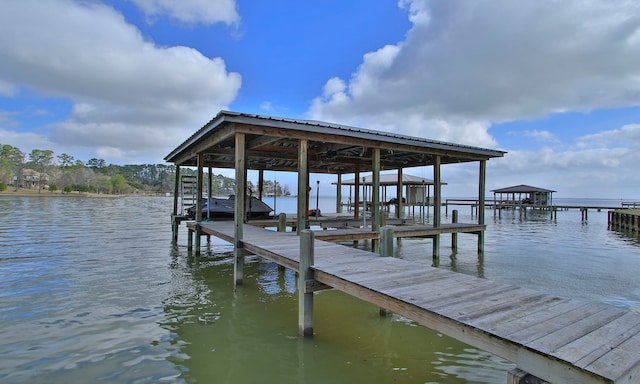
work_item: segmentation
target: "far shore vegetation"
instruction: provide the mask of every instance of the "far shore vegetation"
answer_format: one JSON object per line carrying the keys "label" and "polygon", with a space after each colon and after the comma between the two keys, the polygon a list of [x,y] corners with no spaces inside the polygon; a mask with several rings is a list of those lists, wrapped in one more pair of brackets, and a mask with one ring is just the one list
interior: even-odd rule
{"label": "far shore vegetation", "polygon": [[[65,153],[56,156],[52,150],[33,149],[28,155],[10,144],[0,144],[0,195],[17,195],[26,196],[35,194],[44,195],[112,195],[135,194],[173,194],[177,168],[172,164],[144,164],[122,165],[108,164],[102,159],[92,158],[85,162]],[[212,196],[225,196],[235,193],[235,179],[213,174],[211,180]],[[288,186],[265,180],[263,187],[263,195],[272,195],[285,196],[290,194]],[[180,168],[180,175],[196,176],[196,170],[188,168]],[[203,185],[209,185],[208,174],[204,174]],[[250,183],[249,187],[255,194],[258,190]]]}

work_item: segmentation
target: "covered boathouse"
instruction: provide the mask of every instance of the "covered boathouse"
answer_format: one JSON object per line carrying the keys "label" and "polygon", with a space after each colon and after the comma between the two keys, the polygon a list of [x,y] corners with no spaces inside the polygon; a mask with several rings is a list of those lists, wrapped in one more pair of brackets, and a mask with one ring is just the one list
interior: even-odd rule
{"label": "covered boathouse", "polygon": [[548,206],[552,205],[552,194],[557,191],[526,185],[517,185],[515,186],[492,190],[494,194],[494,200],[496,203],[509,204],[522,204],[538,206]]}
{"label": "covered boathouse", "polygon": [[[236,191],[246,191],[236,194],[236,217],[238,232],[236,242],[242,239],[241,223],[246,222],[245,200],[238,197],[247,194],[247,170],[259,170],[259,190],[261,190],[264,170],[296,172],[298,196],[296,218],[298,231],[309,227],[309,173],[335,174],[337,178],[337,201],[341,201],[342,175],[353,175],[355,189],[354,214],[356,218],[360,209],[359,182],[362,173],[370,172],[371,196],[366,197],[371,203],[371,231],[379,231],[381,221],[381,171],[394,169],[399,177],[396,182],[396,196],[403,196],[403,169],[426,166],[433,166],[433,227],[441,226],[440,208],[442,204],[441,187],[441,165],[474,162],[478,164],[478,197],[480,206],[477,224],[484,225],[484,212],[486,169],[486,161],[495,157],[502,157],[506,152],[364,129],[316,121],[291,119],[222,111],[210,121],[169,154],[164,160],[176,164],[176,180],[172,221],[175,239],[179,222],[185,218],[178,216],[178,203],[180,167],[198,167],[198,179],[196,204],[201,204],[203,191],[202,176],[205,168],[235,168]],[[482,230],[478,235],[478,249],[483,250],[484,235]],[[202,222],[201,207],[197,208],[196,224]],[[196,250],[198,249],[200,234],[196,228]],[[434,250],[440,238],[434,236]]]}
{"label": "covered boathouse", "polygon": [[[336,289],[380,307],[381,313],[391,311],[441,333],[511,361],[519,368],[508,372],[507,383],[512,384],[535,382],[530,374],[552,383],[637,383],[640,376],[640,313],[603,304],[580,302],[392,257],[393,253],[393,239],[411,232],[412,236],[431,237],[436,245],[441,234],[465,232],[465,224],[444,224],[440,222],[441,188],[440,167],[447,163],[478,162],[479,224],[473,225],[480,251],[483,244],[486,162],[489,158],[504,156],[503,152],[319,122],[268,117],[221,111],[217,116],[167,156],[167,160],[177,165],[177,181],[181,166],[198,167],[198,195],[202,195],[202,176],[204,167],[235,168],[236,178],[235,221],[202,222],[201,212],[196,215],[196,221],[187,223],[190,232],[211,234],[234,244],[234,287],[242,283],[244,254],[251,253],[297,272],[298,316],[299,334],[313,336],[313,303],[315,291],[330,288]],[[293,171],[298,173],[298,191],[309,191],[309,173],[336,173],[339,183],[343,174],[354,174],[357,181],[361,172],[372,172],[372,219],[361,231],[380,236],[380,254],[329,242],[322,234],[341,230],[314,231],[308,230],[308,193],[298,193],[296,225],[298,234],[268,231],[246,223],[245,205],[246,175],[248,169]],[[380,228],[380,170],[394,169],[401,175],[405,167],[432,166],[434,175],[434,221],[432,226],[416,225]],[[176,197],[174,201],[173,224],[179,223]]]}

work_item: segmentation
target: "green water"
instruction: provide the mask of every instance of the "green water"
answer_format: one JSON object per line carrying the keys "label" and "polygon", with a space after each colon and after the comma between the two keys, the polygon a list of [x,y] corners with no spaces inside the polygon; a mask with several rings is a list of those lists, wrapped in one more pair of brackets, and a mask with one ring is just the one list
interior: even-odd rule
{"label": "green water", "polygon": [[255,262],[247,266],[245,284],[232,294],[232,267],[200,264],[194,277],[207,286],[193,292],[192,301],[200,304],[189,307],[168,305],[167,312],[172,320],[165,325],[180,336],[184,358],[174,361],[188,370],[181,376],[191,382],[251,383],[255,382],[278,383],[374,382],[387,383],[399,382],[406,383],[441,382],[452,383],[481,382],[503,382],[506,376],[504,372],[510,365],[488,354],[466,346],[456,341],[425,329],[396,316],[380,317],[378,308],[335,291],[327,291],[316,295],[315,306],[314,338],[308,339],[297,336],[297,302],[295,288],[295,275],[281,272],[274,265]]}

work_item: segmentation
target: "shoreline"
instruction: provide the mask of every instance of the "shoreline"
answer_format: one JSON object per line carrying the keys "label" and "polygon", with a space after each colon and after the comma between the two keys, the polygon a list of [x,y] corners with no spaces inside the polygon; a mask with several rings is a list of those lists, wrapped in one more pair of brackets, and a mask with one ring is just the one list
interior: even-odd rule
{"label": "shoreline", "polygon": [[83,197],[106,198],[112,198],[132,196],[145,197],[164,197],[164,195],[148,194],[122,194],[118,195],[97,193],[72,191],[73,192],[66,193],[62,191],[54,191],[42,190],[39,194],[37,190],[21,189],[17,191],[10,190],[0,191],[0,197],[66,197]]}

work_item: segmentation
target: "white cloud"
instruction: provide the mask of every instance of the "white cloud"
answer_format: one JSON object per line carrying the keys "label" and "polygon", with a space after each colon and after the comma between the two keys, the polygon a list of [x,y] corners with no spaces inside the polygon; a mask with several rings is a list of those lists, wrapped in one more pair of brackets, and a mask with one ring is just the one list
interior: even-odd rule
{"label": "white cloud", "polygon": [[560,197],[616,197],[636,198],[640,197],[637,187],[640,183],[640,174],[636,169],[640,159],[640,151],[622,147],[573,148],[565,151],[557,151],[548,147],[538,150],[510,151],[504,158],[491,160],[488,164],[488,171],[490,182],[489,189],[498,188],[521,184],[525,184],[557,190]]}
{"label": "white cloud", "polygon": [[[88,147],[100,142],[121,150],[110,153],[122,153],[122,158],[110,161],[158,161],[194,130],[235,99],[242,80],[238,73],[227,72],[223,59],[206,57],[194,49],[182,46],[159,47],[144,39],[136,28],[125,21],[122,15],[111,8],[97,3],[62,0],[51,2],[22,0],[13,2],[0,2],[0,60],[2,64],[0,84],[8,84],[13,87],[27,87],[42,94],[71,99],[74,104],[69,120],[51,126],[51,140],[60,145],[73,145],[65,151],[74,154],[74,148]],[[159,157],[154,160],[136,158],[147,149]]]}
{"label": "white cloud", "polygon": [[580,138],[580,146],[586,147],[620,145],[637,149],[635,150],[640,150],[640,124],[630,124],[624,126],[619,129],[605,131],[594,134],[585,135]]}
{"label": "white cloud", "polygon": [[[7,144],[18,148],[25,153],[29,153],[33,149],[51,149],[56,147],[45,135],[33,132],[26,133],[8,129],[0,128],[0,144]],[[63,151],[54,151],[57,154],[65,152]]]}
{"label": "white cloud", "polygon": [[[409,10],[409,17],[413,24],[404,41],[364,55],[362,64],[347,81],[334,78],[329,80],[322,95],[314,100],[308,114],[314,119],[341,122],[357,122],[370,128],[381,118],[392,123],[387,129],[412,134],[425,130],[437,139],[449,138],[463,143],[472,130],[479,145],[491,144],[489,129],[492,123],[538,117],[558,112],[640,105],[640,41],[640,13],[635,2],[581,1],[450,1],[406,0],[399,3]],[[445,122],[451,129],[438,134],[440,122]],[[405,124],[409,119],[420,124]],[[342,81],[345,87],[335,87]]]}
{"label": "white cloud", "polygon": [[237,24],[240,18],[237,12],[235,0],[182,0],[178,1],[172,0],[129,0],[133,2],[149,16],[164,16],[189,24],[195,24],[200,23],[205,24],[224,23],[228,25]]}

